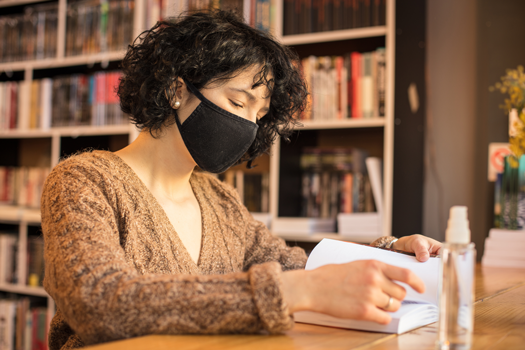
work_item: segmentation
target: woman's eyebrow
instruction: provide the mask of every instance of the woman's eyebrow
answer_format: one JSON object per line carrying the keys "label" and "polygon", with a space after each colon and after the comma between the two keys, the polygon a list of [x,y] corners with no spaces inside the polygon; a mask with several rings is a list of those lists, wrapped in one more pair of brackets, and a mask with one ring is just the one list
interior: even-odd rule
{"label": "woman's eyebrow", "polygon": [[242,93],[246,94],[250,101],[256,101],[257,99],[250,91],[243,89],[231,87],[228,87],[228,89],[238,92],[242,92]]}

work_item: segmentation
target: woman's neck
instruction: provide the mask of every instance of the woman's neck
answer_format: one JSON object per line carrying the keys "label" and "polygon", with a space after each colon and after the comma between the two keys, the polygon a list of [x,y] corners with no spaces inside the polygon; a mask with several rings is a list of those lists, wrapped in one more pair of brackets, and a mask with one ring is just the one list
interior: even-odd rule
{"label": "woman's neck", "polygon": [[134,170],[137,175],[155,196],[172,200],[179,201],[187,199],[189,195],[193,195],[189,180],[196,164],[187,150],[178,130],[176,126],[172,126],[163,128],[161,136],[154,139],[148,131],[142,131],[139,135],[136,140],[122,150],[115,152],[121,158]]}

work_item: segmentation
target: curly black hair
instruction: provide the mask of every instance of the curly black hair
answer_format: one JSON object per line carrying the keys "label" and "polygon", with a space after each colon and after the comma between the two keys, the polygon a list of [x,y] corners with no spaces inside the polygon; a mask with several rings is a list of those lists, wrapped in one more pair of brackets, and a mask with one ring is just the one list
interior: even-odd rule
{"label": "curly black hair", "polygon": [[245,69],[254,66],[261,67],[259,72],[254,78],[254,87],[264,84],[269,88],[271,95],[270,109],[268,114],[257,121],[259,127],[255,141],[238,163],[248,162],[247,167],[251,167],[252,161],[261,154],[267,153],[277,134],[287,140],[295,123],[294,117],[304,110],[306,103],[307,89],[298,65],[297,55],[288,48],[275,40],[271,34],[252,28],[246,24],[233,12],[216,10],[193,13],[159,22],[152,28],[141,33],[129,47],[121,64],[123,73],[118,89],[121,108],[138,128],[148,130],[153,137],[158,137],[164,126],[173,124],[175,115],[169,101],[173,99],[175,82],[180,77],[190,81],[198,90],[210,83],[231,78]]}

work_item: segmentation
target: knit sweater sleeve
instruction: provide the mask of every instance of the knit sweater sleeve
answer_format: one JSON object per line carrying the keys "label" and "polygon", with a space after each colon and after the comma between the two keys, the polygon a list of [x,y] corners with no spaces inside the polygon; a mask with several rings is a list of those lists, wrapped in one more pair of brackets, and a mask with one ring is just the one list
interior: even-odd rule
{"label": "knit sweater sleeve", "polygon": [[287,246],[284,240],[272,234],[264,224],[256,220],[247,212],[248,229],[246,236],[246,252],[244,264],[246,270],[255,264],[259,264],[270,261],[277,261],[282,267],[284,271],[288,270],[303,269],[306,263],[307,257],[304,250],[299,247],[291,247]]}
{"label": "knit sweater sleeve", "polygon": [[104,175],[64,161],[52,172],[46,182],[42,198],[42,226],[45,242],[45,272],[44,287],[53,298],[67,323],[86,345],[149,334],[173,334],[254,333],[264,329],[273,334],[291,328],[293,321],[283,300],[281,290],[281,267],[276,261],[252,266],[244,272],[216,275],[184,275],[140,274],[128,260],[120,243],[122,238],[114,206],[110,204],[111,189],[100,185],[105,182]]}

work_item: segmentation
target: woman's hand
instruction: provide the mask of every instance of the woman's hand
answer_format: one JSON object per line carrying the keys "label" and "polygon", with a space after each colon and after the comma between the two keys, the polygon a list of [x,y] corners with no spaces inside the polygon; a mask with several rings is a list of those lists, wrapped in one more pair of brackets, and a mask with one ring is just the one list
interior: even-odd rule
{"label": "woman's hand", "polygon": [[[371,321],[386,325],[391,321],[391,317],[386,311],[392,312],[398,310],[406,294],[405,289],[392,281],[394,280],[406,283],[419,293],[424,292],[425,287],[423,282],[410,270],[390,265],[374,260],[362,260],[345,264],[331,265],[326,265],[310,271],[298,270],[283,273],[284,298],[288,305],[291,313],[305,310],[323,313],[342,318]],[[389,302],[391,296],[393,300]]]}
{"label": "woman's hand", "polygon": [[392,246],[393,249],[416,253],[416,259],[422,262],[429,260],[430,254],[439,254],[441,247],[441,243],[435,240],[425,236],[417,234],[413,235],[399,238]]}

